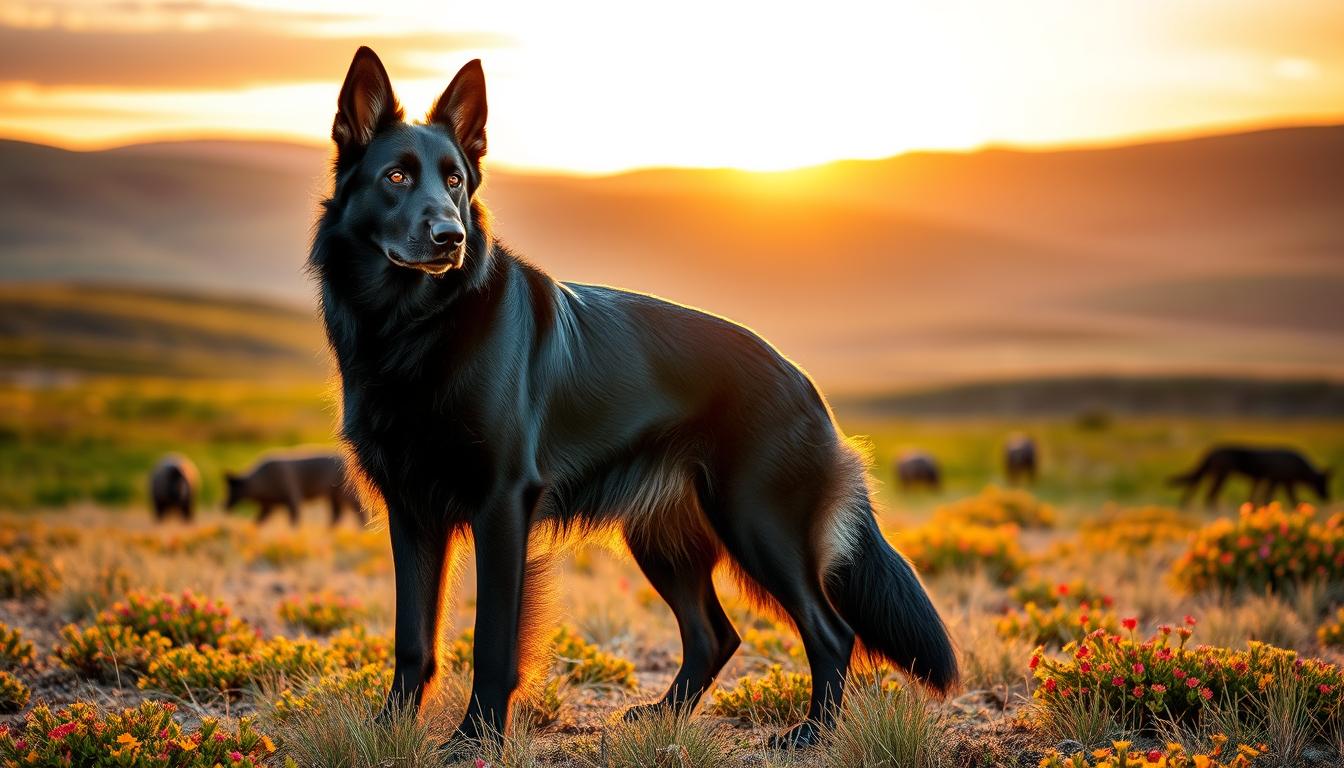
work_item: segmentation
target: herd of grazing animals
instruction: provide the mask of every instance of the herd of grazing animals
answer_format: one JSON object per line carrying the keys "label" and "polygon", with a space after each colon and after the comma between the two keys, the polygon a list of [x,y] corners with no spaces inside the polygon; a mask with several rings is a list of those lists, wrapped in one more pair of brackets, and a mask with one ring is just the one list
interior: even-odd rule
{"label": "herd of grazing animals", "polygon": [[[1216,507],[1223,485],[1231,476],[1241,476],[1250,481],[1252,488],[1249,500],[1257,504],[1268,504],[1282,491],[1292,506],[1299,504],[1298,486],[1306,486],[1323,502],[1329,502],[1330,470],[1317,468],[1296,449],[1281,447],[1266,447],[1237,444],[1219,444],[1209,449],[1192,469],[1169,478],[1170,485],[1184,488],[1180,506],[1186,506],[1207,479],[1208,485],[1205,500],[1207,506]],[[942,473],[937,459],[925,450],[911,449],[901,453],[894,464],[894,473],[902,491],[941,490]],[[1038,477],[1038,450],[1035,441],[1029,436],[1014,433],[1005,443],[1003,453],[1003,472],[1009,484],[1032,484]]]}
{"label": "herd of grazing animals", "polygon": [[[345,474],[343,457],[334,453],[292,452],[264,456],[245,473],[225,472],[227,511],[246,501],[259,506],[257,522],[264,523],[277,508],[284,508],[292,525],[299,525],[301,504],[314,500],[328,500],[331,524],[336,525],[347,510],[362,526],[368,516]],[[1171,477],[1170,484],[1185,489],[1180,504],[1185,507],[1207,480],[1206,506],[1216,506],[1224,484],[1231,476],[1242,476],[1252,483],[1251,502],[1261,504],[1269,503],[1282,491],[1291,505],[1299,504],[1298,486],[1305,486],[1324,502],[1329,501],[1329,469],[1318,469],[1296,449],[1226,444],[1212,446],[1191,470]],[[199,473],[189,457],[170,452],[151,469],[149,487],[154,520],[162,523],[175,513],[188,522],[193,519],[200,482]],[[892,470],[902,492],[942,491],[943,474],[937,458],[923,449],[908,449],[899,455]],[[1039,476],[1039,452],[1033,437],[1015,433],[1005,442],[1002,456],[1004,476],[1010,484],[1033,484]]]}
{"label": "herd of grazing animals", "polygon": [[[293,526],[299,526],[301,505],[306,501],[325,500],[330,504],[330,523],[335,526],[347,509],[361,526],[367,522],[367,514],[346,476],[343,459],[339,454],[314,452],[286,452],[264,456],[244,474],[225,472],[226,496],[224,510],[232,510],[242,502],[254,502],[259,508],[257,523],[263,523],[277,507],[285,509]],[[150,498],[156,521],[164,521],[171,512],[177,511],[188,522],[192,520],[196,497],[199,492],[199,474],[189,458],[175,453],[164,456],[150,474]]]}

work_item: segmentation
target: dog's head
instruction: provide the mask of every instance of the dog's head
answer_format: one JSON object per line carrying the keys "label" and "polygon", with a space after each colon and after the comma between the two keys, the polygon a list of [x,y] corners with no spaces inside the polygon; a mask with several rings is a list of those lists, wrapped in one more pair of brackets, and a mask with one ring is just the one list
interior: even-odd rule
{"label": "dog's head", "polygon": [[336,192],[328,208],[337,216],[336,227],[367,262],[358,267],[368,277],[374,269],[401,275],[400,279],[442,278],[463,270],[469,260],[481,257],[486,246],[482,211],[473,208],[473,198],[482,180],[481,161],[486,149],[485,127],[487,108],[484,74],[478,59],[464,65],[421,123],[406,123],[383,64],[372,50],[363,46],[356,52],[342,88],[331,134],[336,146]]}

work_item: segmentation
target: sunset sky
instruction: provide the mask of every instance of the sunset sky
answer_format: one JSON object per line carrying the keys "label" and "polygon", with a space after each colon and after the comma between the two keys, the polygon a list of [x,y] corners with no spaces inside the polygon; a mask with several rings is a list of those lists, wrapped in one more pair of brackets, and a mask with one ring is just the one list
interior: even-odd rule
{"label": "sunset sky", "polygon": [[371,44],[383,57],[409,115],[421,115],[463,61],[483,58],[491,97],[490,156],[502,165],[584,172],[662,165],[789,168],[837,159],[879,157],[922,148],[966,148],[999,143],[1034,145],[1093,143],[1244,127],[1344,120],[1344,3],[1337,0],[1262,0],[795,3],[680,2],[655,6],[641,3],[414,2],[146,0],[3,0],[0,4],[0,135],[78,147],[99,147],[153,138],[242,136],[324,141],[341,79],[357,44]]}

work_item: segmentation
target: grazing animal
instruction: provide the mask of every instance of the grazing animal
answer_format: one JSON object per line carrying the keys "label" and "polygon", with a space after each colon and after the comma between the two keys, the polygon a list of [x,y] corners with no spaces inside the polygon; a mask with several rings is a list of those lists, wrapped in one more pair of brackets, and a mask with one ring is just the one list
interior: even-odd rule
{"label": "grazing animal", "polygon": [[806,375],[751,331],[713,315],[641,294],[599,286],[557,282],[494,239],[481,195],[487,101],[480,61],[464,65],[421,123],[406,122],[378,56],[361,47],[341,89],[332,134],[336,147],[334,186],[315,231],[309,266],[320,284],[321,312],[342,380],[341,431],[366,482],[385,502],[395,565],[395,671],[385,713],[408,701],[417,704],[436,669],[435,650],[445,568],[453,541],[470,535],[475,545],[477,585],[473,688],[457,739],[502,734],[511,701],[543,631],[534,624],[537,592],[545,588],[544,550],[562,537],[615,532],[678,620],[683,647],[682,664],[662,701],[626,712],[636,718],[653,707],[694,706],[740,643],[716,595],[713,572],[727,562],[754,596],[791,619],[801,635],[814,682],[807,720],[778,739],[783,744],[813,744],[833,717],[857,643],[941,692],[957,682],[956,656],[944,624],[910,565],[886,542],[875,520],[864,462],[839,432],[826,402]]}
{"label": "grazing animal", "polygon": [[150,494],[155,520],[161,522],[165,520],[169,514],[175,511],[185,520],[189,522],[193,519],[195,498],[199,482],[199,474],[193,462],[185,456],[174,453],[165,456],[158,461],[150,473]]}
{"label": "grazing animal", "polygon": [[1038,469],[1037,448],[1035,442],[1031,437],[1024,435],[1013,435],[1006,441],[1004,452],[1005,472],[1008,482],[1012,484],[1023,482],[1030,484],[1034,483],[1037,477]]}
{"label": "grazing animal", "polygon": [[1319,471],[1298,451],[1290,448],[1262,447],[1229,444],[1212,447],[1202,458],[1196,466],[1187,472],[1169,478],[1171,484],[1185,489],[1181,501],[1182,506],[1187,505],[1205,479],[1210,481],[1205,499],[1206,505],[1211,507],[1217,504],[1218,497],[1228,477],[1238,475],[1248,478],[1252,484],[1250,500],[1254,503],[1268,503],[1282,488],[1293,506],[1299,503],[1295,487],[1301,483],[1312,489],[1323,502],[1329,500],[1329,470]]}
{"label": "grazing animal", "polygon": [[924,487],[937,491],[941,489],[941,473],[937,460],[931,455],[923,451],[912,450],[904,453],[899,457],[896,466],[896,473],[902,489],[908,491]]}
{"label": "grazing animal", "polygon": [[349,507],[362,526],[366,521],[366,515],[356,493],[346,482],[345,463],[341,456],[332,454],[291,454],[265,457],[243,476],[225,472],[227,491],[225,507],[228,511],[243,501],[254,501],[261,507],[257,523],[263,523],[278,505],[287,509],[292,526],[299,525],[301,503],[314,499],[328,499],[331,507],[331,525],[337,524],[344,508]]}

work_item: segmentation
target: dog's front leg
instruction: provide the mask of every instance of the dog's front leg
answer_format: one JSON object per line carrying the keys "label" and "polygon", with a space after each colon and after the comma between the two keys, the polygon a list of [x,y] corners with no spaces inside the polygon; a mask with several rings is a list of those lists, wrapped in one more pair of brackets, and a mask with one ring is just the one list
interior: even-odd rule
{"label": "dog's front leg", "polygon": [[388,524],[391,537],[395,575],[395,667],[393,683],[382,712],[384,719],[409,703],[418,708],[425,687],[436,671],[435,656],[442,574],[447,559],[449,540],[447,527],[438,522],[423,520],[403,509],[389,509]]}
{"label": "dog's front leg", "polygon": [[526,503],[527,493],[516,493],[487,508],[473,520],[472,529],[476,549],[477,603],[474,642],[474,682],[465,717],[456,734],[457,739],[500,738],[506,728],[509,702],[519,680],[519,649],[525,566],[527,554],[529,510]]}

